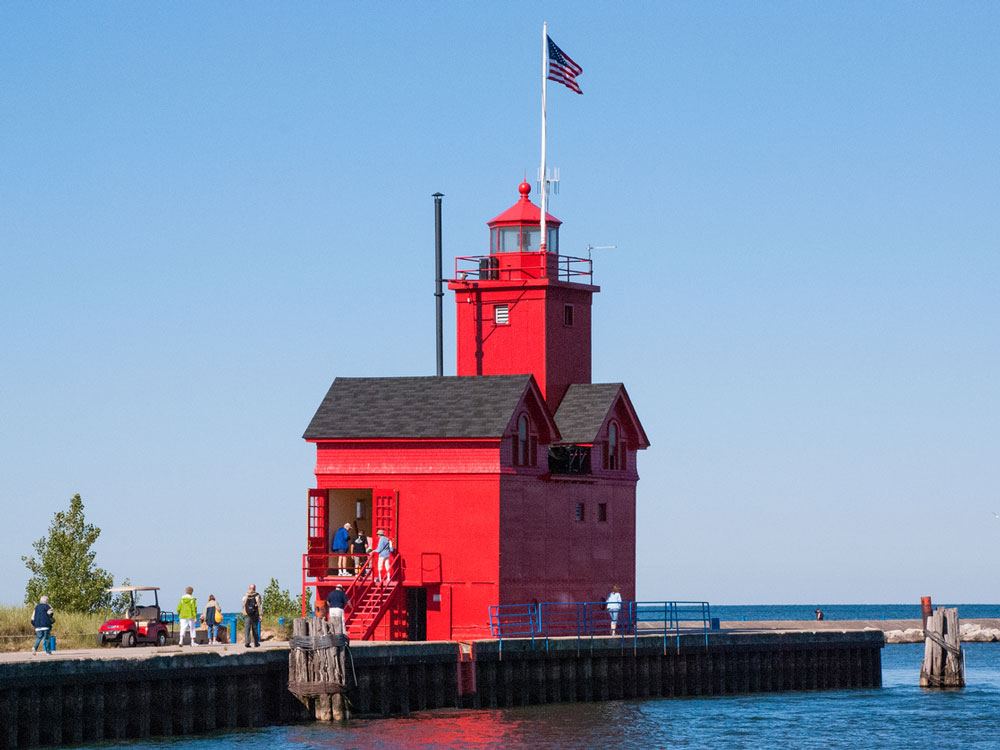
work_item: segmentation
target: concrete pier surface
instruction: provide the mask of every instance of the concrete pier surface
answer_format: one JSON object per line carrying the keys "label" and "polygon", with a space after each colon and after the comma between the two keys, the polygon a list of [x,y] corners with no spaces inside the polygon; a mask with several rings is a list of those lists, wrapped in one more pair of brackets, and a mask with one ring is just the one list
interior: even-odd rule
{"label": "concrete pier surface", "polygon": [[266,641],[256,648],[247,648],[240,644],[205,645],[180,647],[175,645],[159,647],[149,645],[130,648],[113,647],[78,649],[58,649],[50,655],[45,654],[40,645],[37,655],[32,655],[31,650],[0,653],[0,665],[29,661],[62,660],[127,660],[138,661],[167,656],[191,655],[201,653],[215,653],[223,656],[243,654],[278,649],[287,653],[289,646],[288,641]]}
{"label": "concrete pier surface", "polygon": [[[247,648],[241,644],[205,645],[180,647],[175,645],[163,647],[143,646],[127,649],[116,647],[77,649],[59,649],[51,656],[45,655],[40,648],[38,654],[34,656],[28,651],[0,653],[0,664],[49,659],[119,659],[140,660],[163,656],[200,653],[217,653],[221,655],[243,654],[259,650],[279,649],[287,652],[289,646],[288,641],[263,641],[259,649]],[[880,631],[884,633],[908,633],[904,638],[895,638],[890,642],[920,642],[924,640],[922,634],[916,635],[914,631],[922,630],[922,621],[918,619],[901,620],[837,620],[721,621],[721,631],[736,633],[774,632],[806,633],[811,632],[827,632]],[[959,618],[962,625],[972,625],[983,631],[996,630],[1000,641],[1000,618]],[[354,642],[352,648],[365,647],[378,644]],[[963,641],[984,640],[963,636]]]}

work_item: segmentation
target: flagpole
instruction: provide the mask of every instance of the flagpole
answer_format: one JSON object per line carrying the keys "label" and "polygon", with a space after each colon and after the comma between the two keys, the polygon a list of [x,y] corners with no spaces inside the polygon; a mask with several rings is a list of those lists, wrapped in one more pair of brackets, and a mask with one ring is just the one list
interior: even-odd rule
{"label": "flagpole", "polygon": [[546,173],[546,87],[548,56],[547,22],[543,22],[543,45],[542,68],[542,104],[541,127],[541,147],[540,206],[541,210],[540,223],[540,250],[545,253],[547,249],[546,224],[547,186]]}

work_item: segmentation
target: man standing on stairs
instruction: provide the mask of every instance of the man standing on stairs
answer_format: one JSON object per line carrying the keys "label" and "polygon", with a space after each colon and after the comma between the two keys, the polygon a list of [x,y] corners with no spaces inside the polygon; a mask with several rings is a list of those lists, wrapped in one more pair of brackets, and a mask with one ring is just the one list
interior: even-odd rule
{"label": "man standing on stairs", "polygon": [[389,583],[390,577],[390,559],[393,548],[391,540],[386,537],[383,530],[377,530],[378,542],[375,551],[377,558],[376,577],[375,579],[377,583]]}

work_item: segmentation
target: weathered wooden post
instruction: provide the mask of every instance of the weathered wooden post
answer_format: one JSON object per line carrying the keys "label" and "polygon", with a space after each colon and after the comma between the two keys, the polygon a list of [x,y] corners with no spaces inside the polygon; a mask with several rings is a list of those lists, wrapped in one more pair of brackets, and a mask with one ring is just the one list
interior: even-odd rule
{"label": "weathered wooden post", "polygon": [[341,721],[349,718],[349,707],[343,692],[346,688],[347,682],[345,659],[345,626],[343,616],[335,614],[331,617],[329,625],[329,633],[333,642],[333,648],[326,651],[329,672],[333,680],[341,689],[331,694],[331,707],[333,719]]}
{"label": "weathered wooden post", "polygon": [[343,698],[347,683],[345,664],[346,639],[344,633],[343,617],[334,616],[330,623],[320,618],[296,619],[293,624],[293,635],[290,645],[288,687],[313,714],[316,719],[321,721],[342,720],[349,718],[349,703]]}
{"label": "weathered wooden post", "polygon": [[925,654],[921,669],[919,683],[921,687],[965,687],[964,663],[964,656],[960,644],[960,630],[957,609],[938,607],[927,621],[925,628]]}

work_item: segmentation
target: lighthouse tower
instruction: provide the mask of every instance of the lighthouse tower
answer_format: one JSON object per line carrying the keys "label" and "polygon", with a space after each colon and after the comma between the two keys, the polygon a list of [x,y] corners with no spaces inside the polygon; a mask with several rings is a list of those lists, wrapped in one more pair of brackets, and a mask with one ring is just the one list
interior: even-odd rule
{"label": "lighthouse tower", "polygon": [[458,278],[448,285],[456,292],[457,322],[457,375],[533,374],[549,408],[555,411],[570,385],[591,383],[591,318],[592,296],[600,288],[591,284],[590,260],[559,256],[559,219],[546,214],[546,250],[541,250],[540,208],[529,200],[531,186],[525,181],[519,185],[520,200],[487,224],[490,229],[490,255],[457,259]]}

